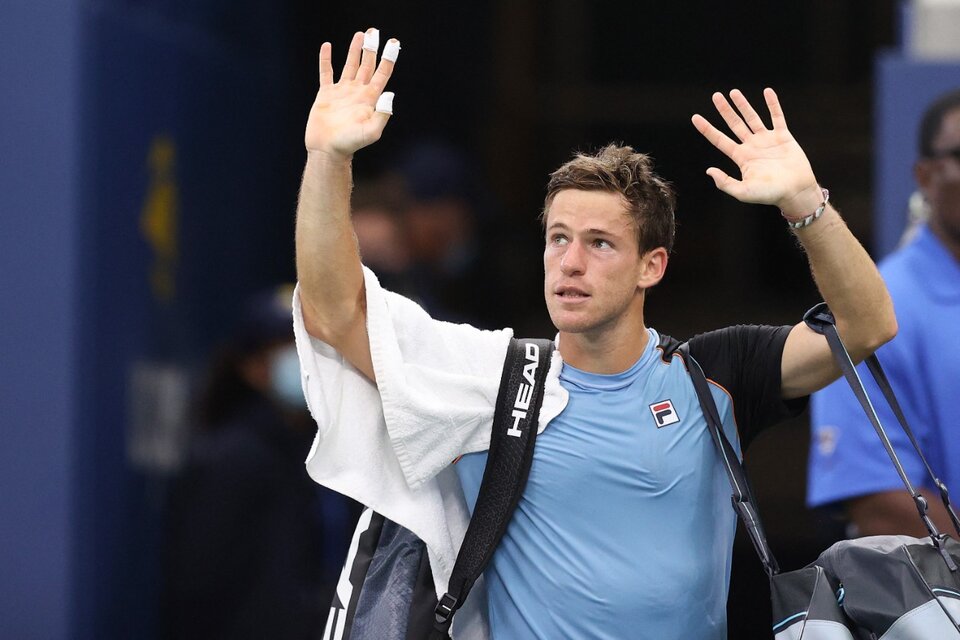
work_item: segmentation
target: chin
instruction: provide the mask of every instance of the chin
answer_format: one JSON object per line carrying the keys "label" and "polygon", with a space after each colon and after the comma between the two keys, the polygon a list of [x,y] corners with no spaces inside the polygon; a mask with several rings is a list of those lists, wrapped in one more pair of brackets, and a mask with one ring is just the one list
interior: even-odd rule
{"label": "chin", "polygon": [[594,320],[582,314],[568,313],[569,312],[549,310],[552,323],[559,332],[573,334],[586,332],[593,328],[596,324]]}

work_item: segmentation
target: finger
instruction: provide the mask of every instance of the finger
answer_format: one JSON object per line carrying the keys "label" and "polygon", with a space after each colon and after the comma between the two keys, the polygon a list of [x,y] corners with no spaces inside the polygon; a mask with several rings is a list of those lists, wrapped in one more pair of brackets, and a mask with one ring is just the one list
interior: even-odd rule
{"label": "finger", "polygon": [[340,81],[351,80],[355,79],[359,65],[364,35],[361,31],[354,34],[350,45],[347,58],[340,77]]}
{"label": "finger", "polygon": [[332,55],[332,46],[328,41],[321,45],[319,57],[319,77],[320,87],[327,86],[333,84]]}
{"label": "finger", "polygon": [[771,115],[772,123],[774,129],[787,129],[787,124],[777,95],[773,89],[768,87],[764,89],[764,97],[769,111]]}
{"label": "finger", "polygon": [[369,140],[368,145],[380,139],[388,121],[392,115],[392,105],[394,93],[386,92],[380,96],[377,102],[375,111],[372,113],[365,126],[365,130],[366,138]]}
{"label": "finger", "polygon": [[711,167],[706,170],[707,175],[713,179],[715,184],[718,189],[740,200],[744,191],[742,181],[733,178],[719,168]]}
{"label": "finger", "polygon": [[752,132],[737,112],[720,92],[715,92],[712,97],[713,104],[730,129],[742,143]]}
{"label": "finger", "polygon": [[732,160],[738,146],[734,141],[720,131],[699,114],[693,114],[691,120],[696,129],[713,145]]}
{"label": "finger", "polygon": [[384,114],[388,116],[393,114],[393,106],[394,92],[384,92],[379,97],[376,103],[375,112],[379,114]]}
{"label": "finger", "polygon": [[373,74],[379,49],[379,30],[375,28],[369,28],[364,35],[362,49],[362,56],[359,68],[356,77],[358,81],[365,84],[369,82]]}
{"label": "finger", "polygon": [[370,81],[370,85],[378,94],[382,93],[387,83],[391,76],[401,48],[398,40],[390,38],[385,45],[381,59],[376,71]]}
{"label": "finger", "polygon": [[730,96],[742,115],[747,126],[755,133],[766,129],[765,125],[760,117],[743,94],[743,93],[736,89],[730,91]]}

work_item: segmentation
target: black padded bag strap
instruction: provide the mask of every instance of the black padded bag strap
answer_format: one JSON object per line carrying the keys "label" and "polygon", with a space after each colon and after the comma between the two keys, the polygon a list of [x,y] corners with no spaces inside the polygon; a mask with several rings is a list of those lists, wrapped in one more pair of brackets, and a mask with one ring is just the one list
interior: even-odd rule
{"label": "black padded bag strap", "polygon": [[532,462],[540,409],[542,404],[546,377],[550,366],[553,344],[551,340],[511,339],[504,365],[494,417],[489,452],[475,507],[448,584],[448,591],[438,602],[435,613],[436,620],[431,640],[447,639],[453,615],[461,606],[474,584],[488,564],[507,527],[524,489]]}
{"label": "black padded bag strap", "polygon": [[690,353],[688,343],[683,343],[679,349],[693,384],[712,439],[722,460],[727,477],[733,490],[732,503],[734,510],[741,519],[768,576],[771,577],[779,573],[779,567],[769,545],[746,474],[737,456],[736,452],[724,433],[720,416],[703,370]]}

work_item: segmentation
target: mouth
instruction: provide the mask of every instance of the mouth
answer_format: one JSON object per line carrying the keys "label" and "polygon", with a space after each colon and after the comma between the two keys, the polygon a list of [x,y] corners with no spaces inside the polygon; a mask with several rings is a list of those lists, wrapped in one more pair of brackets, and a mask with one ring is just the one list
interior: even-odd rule
{"label": "mouth", "polygon": [[555,295],[565,301],[575,302],[588,299],[591,296],[577,287],[565,286],[555,288]]}

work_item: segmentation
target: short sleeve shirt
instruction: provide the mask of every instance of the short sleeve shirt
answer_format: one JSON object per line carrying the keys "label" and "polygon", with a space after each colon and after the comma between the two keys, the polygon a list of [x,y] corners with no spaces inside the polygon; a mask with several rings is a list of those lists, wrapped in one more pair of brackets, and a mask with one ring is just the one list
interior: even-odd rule
{"label": "short sleeve shirt", "polygon": [[[491,629],[493,638],[610,638],[719,640],[726,637],[725,613],[735,521],[729,500],[730,488],[704,420],[690,378],[676,350],[678,342],[649,329],[648,347],[630,370],[614,375],[593,374],[564,365],[559,382],[569,392],[569,403],[538,438],[529,480],[515,515],[486,573]],[[728,437],[738,450],[762,429],[802,409],[802,402],[786,403],[780,399],[780,360],[789,327],[738,326],[697,336],[690,341],[690,351],[706,372]],[[471,510],[474,504],[487,454],[482,452],[464,457],[456,466]]]}

